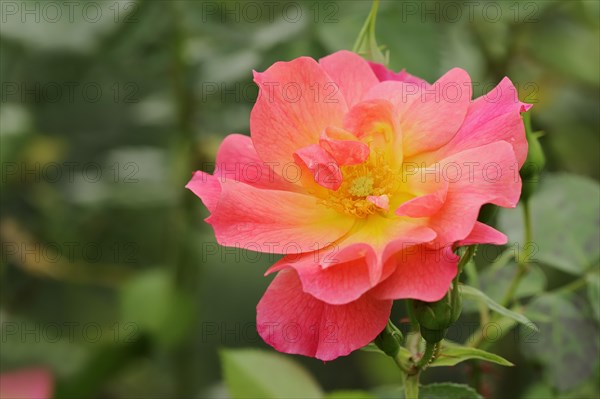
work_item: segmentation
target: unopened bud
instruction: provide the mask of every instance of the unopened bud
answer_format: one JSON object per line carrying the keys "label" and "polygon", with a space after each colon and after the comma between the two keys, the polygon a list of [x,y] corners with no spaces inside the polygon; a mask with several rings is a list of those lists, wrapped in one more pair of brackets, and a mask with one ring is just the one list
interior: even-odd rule
{"label": "unopened bud", "polygon": [[415,315],[420,325],[420,331],[423,338],[429,343],[436,343],[442,340],[445,336],[448,328],[459,318],[462,308],[462,299],[458,292],[453,296],[454,288],[451,288],[442,299],[436,302],[432,302],[414,301],[414,307]]}
{"label": "unopened bud", "polygon": [[521,198],[526,201],[530,198],[537,189],[541,172],[545,165],[546,159],[542,148],[539,142],[540,133],[535,133],[531,131],[531,126],[529,113],[524,115],[526,131],[526,136],[528,143],[528,153],[526,161],[520,170],[520,174],[523,185]]}
{"label": "unopened bud", "polygon": [[374,341],[378,348],[382,350],[385,354],[391,357],[395,357],[400,349],[402,342],[403,337],[401,332],[396,328],[388,323],[385,329],[378,335]]}

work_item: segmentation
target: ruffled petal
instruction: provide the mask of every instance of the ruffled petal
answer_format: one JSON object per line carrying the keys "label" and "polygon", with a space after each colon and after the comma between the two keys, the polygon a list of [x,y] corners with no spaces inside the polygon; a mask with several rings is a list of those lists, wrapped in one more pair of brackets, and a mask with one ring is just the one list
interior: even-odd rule
{"label": "ruffled petal", "polygon": [[427,87],[418,84],[393,81],[384,81],[373,87],[365,97],[365,99],[384,99],[390,101],[394,106],[400,121],[400,126],[402,134],[403,152],[405,156],[410,156],[439,148],[450,141],[462,124],[467,113],[472,94],[471,81],[466,71],[458,68],[453,68],[432,85]]}
{"label": "ruffled petal", "polygon": [[309,252],[319,248],[323,248],[340,238],[353,226],[354,218],[346,216],[318,204],[315,197],[294,192],[259,189],[240,182],[227,180],[221,183],[221,194],[216,207],[206,221],[213,226],[217,240],[221,245],[234,246],[256,251],[274,253],[292,253]]}
{"label": "ruffled petal", "polygon": [[373,196],[367,196],[367,200],[372,203],[379,208],[383,210],[388,211],[389,209],[389,198],[388,196],[384,194],[385,195]]}
{"label": "ruffled petal", "polygon": [[[503,140],[480,147],[466,150],[445,159],[438,164],[431,166],[424,178],[443,178],[449,182],[448,194],[442,208],[430,218],[427,224],[437,232],[438,236],[437,241],[445,245],[452,245],[454,242],[465,239],[473,229],[480,209],[483,204],[490,203],[505,207],[515,207],[519,199],[521,191],[521,181],[518,171],[518,165],[511,145]],[[432,174],[432,169],[437,172]]]}
{"label": "ruffled petal", "polygon": [[342,185],[342,173],[340,167],[330,153],[317,144],[314,144],[297,150],[294,154],[295,162],[301,166],[303,170],[308,171],[312,176],[315,182],[321,186],[331,190],[336,190]]}
{"label": "ruffled petal", "polygon": [[342,249],[338,246],[334,245],[312,253],[303,254],[299,256],[290,255],[283,258],[270,268],[266,274],[268,274],[288,268],[292,268],[296,270],[302,283],[303,291],[326,303],[338,305],[348,303],[356,300],[374,286],[371,282],[369,268],[376,260],[376,255],[373,249],[367,244],[353,244]]}
{"label": "ruffled petal", "polygon": [[392,300],[375,300],[368,293],[356,300],[344,305],[333,305],[327,304],[304,292],[299,277],[293,269],[287,269],[277,275],[257,306],[257,329],[263,340],[280,352],[310,356],[326,361],[332,360],[340,356],[344,356],[370,343],[385,327],[391,311]]}
{"label": "ruffled petal", "polygon": [[319,142],[321,147],[331,154],[339,166],[354,165],[365,162],[368,158],[370,153],[369,147],[364,143],[358,141],[358,138],[351,133],[343,129],[334,127],[328,127],[323,133]]}
{"label": "ruffled petal", "polygon": [[269,164],[262,161],[258,156],[250,137],[239,134],[229,134],[222,142],[217,152],[215,170],[214,175],[224,179],[230,179],[240,181],[251,185],[260,188],[293,191],[301,191],[301,187],[294,181],[289,181],[274,172],[273,168]]}
{"label": "ruffled petal", "polygon": [[503,245],[508,242],[508,237],[503,233],[485,224],[478,222],[476,222],[472,230],[466,238],[462,240],[457,243],[458,246],[463,246],[477,244],[484,244]]}
{"label": "ruffled petal", "polygon": [[274,172],[270,165],[262,161],[258,156],[255,151],[250,137],[239,134],[231,134],[226,137],[219,147],[217,154],[214,173],[213,175],[200,171],[194,172],[192,178],[185,187],[189,189],[200,198],[210,212],[213,212],[221,194],[221,183],[227,180],[239,181],[258,188],[303,192],[302,186],[294,183],[300,179],[289,181]]}
{"label": "ruffled petal", "polygon": [[221,193],[221,186],[219,178],[201,171],[194,172],[191,180],[184,186],[200,198],[209,211],[212,213],[216,207],[218,201]]}
{"label": "ruffled petal", "polygon": [[505,141],[511,144],[515,153],[519,167],[523,165],[527,156],[528,145],[525,134],[524,125],[520,113],[529,109],[532,105],[519,102],[517,90],[506,76],[494,89],[487,94],[477,99],[470,105],[463,124],[451,141],[434,153],[428,159],[440,159],[467,149],[474,148],[498,141]]}
{"label": "ruffled petal", "polygon": [[378,83],[378,80],[367,62],[360,56],[350,51],[342,50],[320,59],[319,63],[336,84],[346,101],[347,107],[351,107],[360,101],[369,89]]}
{"label": "ruffled petal", "polygon": [[318,143],[322,131],[329,126],[340,126],[343,116],[347,110],[345,99],[337,89],[336,85],[315,60],[307,57],[301,57],[288,62],[278,62],[274,64],[263,73],[255,73],[254,78],[260,90],[259,95],[250,115],[250,127],[251,135],[257,154],[263,161],[276,163],[272,167],[278,174],[283,175],[280,171],[287,163],[293,162],[293,154],[297,149]]}
{"label": "ruffled petal", "polygon": [[385,100],[378,99],[364,101],[357,104],[351,108],[344,118],[344,128],[352,133],[362,141],[369,144],[370,148],[375,148],[383,150],[393,149],[393,158],[396,163],[400,164],[402,160],[402,140],[398,120],[394,113],[394,108],[393,104]]}
{"label": "ruffled petal", "polygon": [[369,64],[379,81],[386,81],[388,80],[397,81],[415,84],[424,87],[430,86],[430,84],[424,80],[408,73],[404,69],[397,73],[390,70],[384,65],[379,63],[369,62]]}
{"label": "ruffled petal", "polygon": [[[444,179],[428,183],[424,182],[420,184],[418,188],[425,191],[424,193],[417,193],[417,196],[401,204],[395,211],[396,215],[401,216],[407,216],[415,218],[429,217],[437,213],[442,207],[446,200],[449,185],[448,181]],[[416,185],[414,181],[412,185]]]}
{"label": "ruffled petal", "polygon": [[394,256],[390,261],[395,267],[393,273],[372,290],[373,296],[379,299],[398,299],[411,298],[430,302],[439,300],[445,295],[457,271],[458,256],[454,255],[449,247],[442,248],[423,245],[411,246]]}
{"label": "ruffled petal", "polygon": [[272,273],[288,268],[294,268],[297,272],[302,283],[304,291],[329,304],[344,304],[355,300],[388,276],[392,271],[388,260],[396,254],[411,246],[426,242],[431,242],[436,236],[434,231],[426,227],[400,221],[381,218],[381,222],[374,226],[363,226],[353,229],[354,233],[347,238],[314,252],[301,255],[292,254],[283,258],[270,268],[266,274]]}
{"label": "ruffled petal", "polygon": [[396,253],[401,251],[406,247],[433,241],[436,237],[436,232],[427,226],[417,223],[410,222],[404,219],[380,217],[373,215],[368,222],[358,228],[353,229],[354,233],[338,243],[342,254],[344,248],[357,244],[364,243],[368,243],[376,256],[372,257],[369,266],[369,275],[372,287],[383,279],[388,271],[384,267],[388,259]]}

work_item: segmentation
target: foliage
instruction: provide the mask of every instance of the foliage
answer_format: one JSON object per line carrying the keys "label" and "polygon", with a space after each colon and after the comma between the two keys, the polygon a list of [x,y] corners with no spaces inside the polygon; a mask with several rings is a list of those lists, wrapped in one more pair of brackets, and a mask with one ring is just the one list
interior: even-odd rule
{"label": "foliage", "polygon": [[[258,19],[242,11],[243,2],[232,2],[229,15],[223,2],[99,2],[100,19],[77,3],[71,21],[67,2],[52,2],[62,9],[57,21],[44,2],[3,2],[0,47],[1,102],[0,113],[0,155],[2,163],[0,225],[2,252],[0,271],[1,372],[33,365],[48,365],[57,379],[57,397],[217,397],[223,378],[231,395],[290,396],[340,398],[401,397],[400,374],[388,357],[361,352],[329,364],[260,352],[254,324],[255,305],[268,282],[260,274],[277,259],[240,250],[225,251],[216,245],[203,221],[207,211],[183,188],[192,169],[211,170],[218,142],[229,132],[248,133],[248,116],[256,95],[250,70],[263,70],[276,61],[307,55],[317,58],[352,45],[370,7],[369,2],[277,2],[272,15],[264,7]],[[535,249],[510,304],[503,303],[524,250],[522,208],[499,212],[496,223],[512,242],[505,249],[511,258],[501,266],[482,248],[462,277],[481,301],[467,300],[459,325],[482,317],[514,330],[515,335],[472,349],[476,337],[452,337],[465,345],[444,347],[441,355],[515,363],[516,367],[493,367],[492,397],[598,397],[599,246],[598,183],[599,34],[598,1],[491,2],[492,6],[453,3],[459,12],[441,2],[385,2],[380,3],[376,36],[389,54],[389,67],[434,80],[452,66],[467,68],[476,83],[475,94],[481,94],[507,74],[517,84],[521,100],[533,103],[532,127],[545,133],[539,140],[548,161],[530,205]],[[488,375],[479,360],[469,360],[470,375],[464,367],[438,367],[424,373],[422,382],[466,380],[480,393]],[[420,386],[421,397],[478,397],[471,388],[446,383]],[[397,307],[392,320],[406,322],[408,315]],[[540,331],[515,325],[528,317]],[[412,339],[407,322],[400,325],[407,341]],[[440,356],[431,366],[442,366],[448,357]],[[410,352],[402,348],[403,361],[409,362]],[[302,9],[300,18],[292,14],[294,7]],[[391,389],[375,385],[395,383]]]}

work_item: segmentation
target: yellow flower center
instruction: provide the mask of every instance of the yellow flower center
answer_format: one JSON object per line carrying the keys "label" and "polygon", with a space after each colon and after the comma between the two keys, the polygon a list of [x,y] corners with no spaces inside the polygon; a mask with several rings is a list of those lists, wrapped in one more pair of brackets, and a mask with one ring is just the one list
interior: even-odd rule
{"label": "yellow flower center", "polygon": [[373,178],[369,175],[367,176],[361,176],[357,177],[352,181],[348,191],[351,195],[359,197],[365,197],[371,195],[373,188]]}
{"label": "yellow flower center", "polygon": [[367,199],[368,196],[376,196],[387,195],[390,200],[400,187],[400,172],[392,169],[380,151],[373,151],[369,159],[360,165],[344,166],[340,168],[343,176],[343,182],[337,191],[327,190],[327,195],[319,201],[322,204],[343,213],[361,218],[377,213],[386,213],[386,211],[378,207]]}

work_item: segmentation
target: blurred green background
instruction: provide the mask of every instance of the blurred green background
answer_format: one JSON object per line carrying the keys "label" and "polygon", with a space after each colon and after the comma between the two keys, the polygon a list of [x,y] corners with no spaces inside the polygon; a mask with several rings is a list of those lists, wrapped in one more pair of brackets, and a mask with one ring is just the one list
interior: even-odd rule
{"label": "blurred green background", "polygon": [[[119,398],[142,397],[226,397],[218,352],[221,348],[266,347],[255,331],[255,306],[271,279],[262,276],[276,256],[217,247],[209,225],[202,221],[209,214],[198,199],[184,187],[194,170],[211,170],[218,144],[228,132],[248,133],[248,119],[257,91],[252,81],[252,70],[262,71],[277,61],[307,55],[317,58],[340,49],[350,49],[371,6],[369,1],[224,2],[212,1],[1,1],[0,27],[2,200],[0,227],[2,237],[0,370],[5,371],[46,364],[57,378],[56,395],[62,397]],[[520,330],[495,343],[493,348],[518,365],[510,370],[473,363],[427,373],[424,381],[460,381],[470,383],[489,397],[598,397],[598,263],[600,108],[599,1],[416,2],[382,1],[377,26],[378,42],[390,50],[391,66],[434,81],[454,65],[465,68],[474,80],[476,96],[488,90],[506,74],[517,84],[521,100],[535,104],[532,113],[533,128],[546,132],[541,142],[549,163],[534,201],[534,240],[539,244],[538,263],[521,296],[533,314],[554,315],[537,320],[546,328],[535,338]],[[358,352],[330,363],[298,357],[324,390],[365,389],[397,383],[399,376],[391,361],[377,354]],[[499,251],[491,249],[477,260],[489,289],[509,282],[510,274],[485,269]],[[517,243],[521,228],[519,213],[501,212],[496,221]],[[572,282],[576,285],[555,295],[527,298]],[[462,327],[477,320],[466,310]],[[450,331],[456,339],[468,335],[463,331]],[[402,319],[402,309],[395,309],[395,320]]]}

